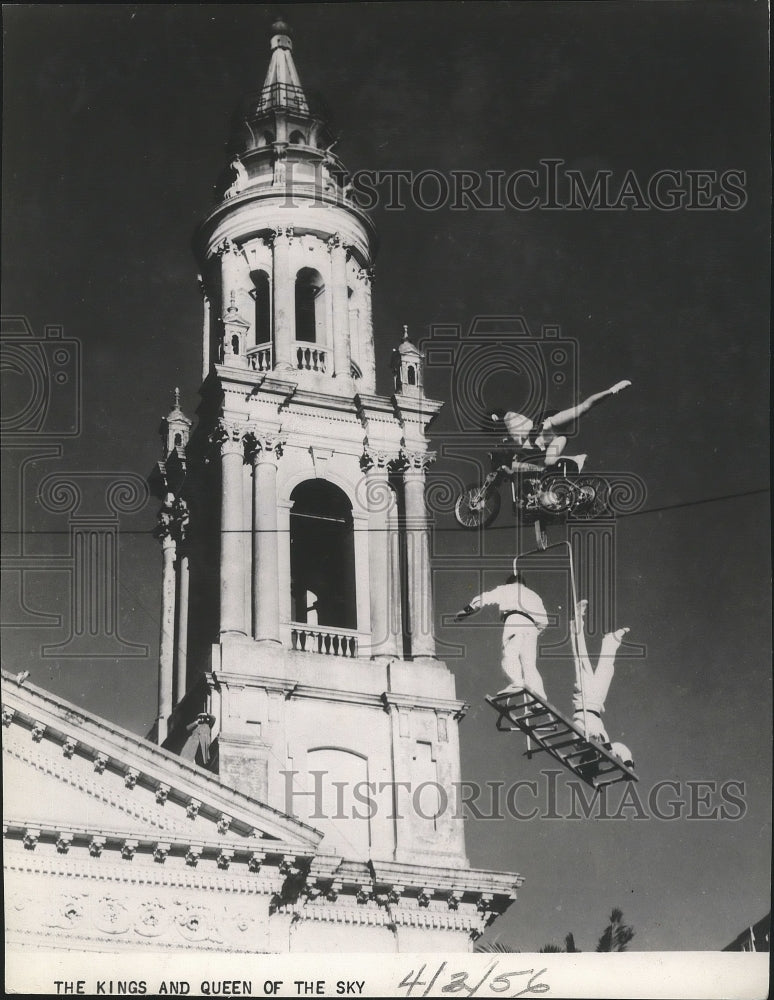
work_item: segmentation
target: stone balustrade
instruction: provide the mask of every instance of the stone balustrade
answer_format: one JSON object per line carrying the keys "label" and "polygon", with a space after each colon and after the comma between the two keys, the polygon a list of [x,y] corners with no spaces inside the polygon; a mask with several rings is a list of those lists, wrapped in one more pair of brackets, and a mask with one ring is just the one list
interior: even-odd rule
{"label": "stone balustrade", "polygon": [[269,341],[248,349],[246,353],[249,365],[252,370],[260,372],[268,372],[272,370],[272,346]]}
{"label": "stone balustrade", "polygon": [[296,651],[340,656],[354,658],[358,657],[358,632],[354,630],[293,622],[289,622],[289,641],[290,648]]}
{"label": "stone balustrade", "polygon": [[292,355],[297,369],[303,371],[312,371],[324,374],[328,371],[328,350],[314,343],[299,341],[294,341],[293,346],[293,351]]}

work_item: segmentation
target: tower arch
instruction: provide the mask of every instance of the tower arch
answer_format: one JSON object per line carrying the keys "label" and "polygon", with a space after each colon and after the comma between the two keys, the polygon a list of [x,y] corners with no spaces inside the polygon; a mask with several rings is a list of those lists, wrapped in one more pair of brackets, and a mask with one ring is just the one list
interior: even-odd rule
{"label": "tower arch", "polygon": [[355,547],[352,503],[342,489],[325,479],[306,479],[291,491],[290,529],[289,533],[291,590],[291,618],[296,623],[354,630],[358,627]]}

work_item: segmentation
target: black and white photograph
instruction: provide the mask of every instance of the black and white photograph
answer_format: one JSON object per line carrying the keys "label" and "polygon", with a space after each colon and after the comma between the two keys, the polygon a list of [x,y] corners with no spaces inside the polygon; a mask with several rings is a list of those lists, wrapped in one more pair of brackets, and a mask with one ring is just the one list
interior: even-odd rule
{"label": "black and white photograph", "polygon": [[405,2],[3,5],[2,232],[2,605],[3,868],[6,993],[64,996],[644,997],[761,1000],[769,994],[772,748],[769,354],[771,188],[768,7],[760,0],[482,0]]}

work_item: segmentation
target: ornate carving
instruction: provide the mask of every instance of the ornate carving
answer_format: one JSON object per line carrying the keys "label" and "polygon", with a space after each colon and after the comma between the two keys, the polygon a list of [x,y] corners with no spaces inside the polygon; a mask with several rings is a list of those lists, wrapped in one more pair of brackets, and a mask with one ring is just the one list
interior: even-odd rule
{"label": "ornate carving", "polygon": [[68,853],[73,840],[72,834],[66,833],[60,833],[56,841],[56,849],[58,853],[64,854]]}
{"label": "ornate carving", "polygon": [[94,757],[93,767],[96,773],[101,774],[104,772],[109,758],[103,752],[97,752]]}
{"label": "ornate carving", "polygon": [[79,742],[70,737],[65,739],[62,747],[64,756],[69,759],[72,757],[78,745]]}
{"label": "ornate carving", "polygon": [[460,894],[454,891],[449,891],[447,898],[447,903],[450,910],[458,910],[461,900]]}
{"label": "ornate carving", "polygon": [[294,228],[291,226],[286,227],[278,226],[273,229],[267,239],[268,246],[274,247],[278,241],[286,240],[289,244],[294,238]]}
{"label": "ornate carving", "polygon": [[494,900],[492,895],[486,894],[482,894],[476,901],[476,908],[480,913],[484,914],[492,911],[494,906]]}
{"label": "ornate carving", "polygon": [[134,768],[128,768],[124,776],[124,784],[129,789],[134,789],[140,773]]}
{"label": "ornate carving", "polygon": [[400,451],[400,458],[404,472],[425,472],[430,464],[436,460],[437,456],[437,452],[433,451],[420,451],[412,450],[402,447]]}
{"label": "ornate carving", "polygon": [[234,179],[231,184],[227,187],[223,193],[223,199],[226,200],[237,196],[241,191],[244,184],[248,179],[247,171],[238,154],[237,154],[229,165],[234,174]]}
{"label": "ornate carving", "polygon": [[121,857],[125,860],[132,860],[136,852],[138,845],[137,840],[131,839],[126,839],[122,845],[121,850]]}
{"label": "ornate carving", "polygon": [[251,873],[257,873],[260,871],[263,861],[263,855],[254,852],[248,860],[248,868]]}
{"label": "ornate carving", "polygon": [[373,468],[380,470],[388,470],[391,463],[395,462],[398,457],[395,453],[387,450],[374,448],[369,445],[365,445],[363,453],[360,460],[361,469],[366,472]]}
{"label": "ornate carving", "polygon": [[3,725],[7,727],[10,726],[15,714],[15,710],[11,708],[7,707],[2,707],[2,721]]}
{"label": "ornate carving", "polygon": [[159,842],[154,846],[153,857],[154,862],[161,864],[165,862],[170,850],[170,844]]}
{"label": "ornate carving", "polygon": [[238,254],[242,252],[241,248],[234,243],[227,237],[213,248],[213,254],[222,258],[224,256],[231,253]]}
{"label": "ornate carving", "polygon": [[393,886],[385,893],[379,894],[375,896],[377,903],[382,906],[395,905],[399,903],[405,887],[403,886]]}
{"label": "ornate carving", "polygon": [[192,867],[196,867],[201,856],[201,848],[193,845],[189,847],[185,856],[185,861],[188,866]]}
{"label": "ornate carving", "polygon": [[429,906],[433,893],[432,888],[424,887],[419,893],[417,899],[418,905],[424,908]]}
{"label": "ornate carving", "polygon": [[371,267],[360,268],[357,272],[357,278],[367,284],[373,284],[375,277],[375,268],[371,266]]}
{"label": "ornate carving", "polygon": [[130,926],[129,914],[126,906],[119,900],[111,896],[105,896],[98,900],[93,912],[94,925],[101,931],[112,934],[121,934],[126,932]]}
{"label": "ornate carving", "polygon": [[280,430],[267,430],[252,426],[247,430],[246,435],[248,454],[256,461],[267,460],[271,458],[281,458],[284,446],[287,441],[287,434],[283,434]]}
{"label": "ornate carving", "polygon": [[191,798],[186,806],[186,814],[189,819],[194,820],[198,815],[201,806],[201,802],[195,798]]}
{"label": "ornate carving", "polygon": [[328,250],[331,253],[343,250],[346,254],[347,247],[342,238],[340,233],[335,233],[326,241]]}
{"label": "ornate carving", "polygon": [[232,817],[226,814],[222,814],[217,821],[217,829],[220,834],[226,834],[230,827],[232,821]]}
{"label": "ornate carving", "polygon": [[300,873],[300,868],[295,857],[287,857],[282,859],[278,868],[279,872],[284,878],[295,877]]}
{"label": "ornate carving", "polygon": [[166,784],[160,782],[155,791],[155,799],[158,804],[164,805],[167,800],[170,791],[170,787]]}
{"label": "ornate carving", "polygon": [[154,531],[154,536],[161,541],[170,538],[179,543],[184,542],[189,521],[189,510],[186,501],[172,496],[172,494],[168,494],[157,516],[157,525]]}
{"label": "ornate carving", "polygon": [[96,836],[91,838],[89,845],[89,854],[93,857],[100,857],[105,846],[106,841],[104,837]]}
{"label": "ornate carving", "polygon": [[137,933],[145,937],[157,937],[167,930],[169,920],[164,906],[157,898],[149,901],[145,901],[140,904],[140,909],[134,924],[134,928]]}
{"label": "ornate carving", "polygon": [[26,850],[35,850],[40,838],[40,829],[28,828],[25,832],[23,839],[23,845]]}
{"label": "ornate carving", "polygon": [[219,445],[222,455],[241,451],[247,429],[246,423],[226,419],[221,417],[210,438],[214,445]]}
{"label": "ornate carving", "polygon": [[216,859],[218,868],[225,870],[228,869],[233,859],[234,851],[229,849],[221,849]]}
{"label": "ornate carving", "polygon": [[355,897],[358,904],[363,905],[368,903],[373,898],[373,894],[371,888],[366,886],[360,886]]}
{"label": "ornate carving", "polygon": [[31,734],[33,741],[37,742],[41,742],[46,731],[46,726],[38,722],[35,722],[31,730]]}

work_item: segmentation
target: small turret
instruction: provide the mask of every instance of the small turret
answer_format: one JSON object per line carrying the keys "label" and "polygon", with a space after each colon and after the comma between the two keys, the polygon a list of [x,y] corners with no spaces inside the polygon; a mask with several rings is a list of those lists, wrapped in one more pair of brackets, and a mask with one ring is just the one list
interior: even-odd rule
{"label": "small turret", "polygon": [[398,347],[393,350],[392,361],[392,367],[395,393],[405,395],[421,395],[423,391],[423,362],[424,356],[408,338],[408,326],[404,324],[402,341]]}
{"label": "small turret", "polygon": [[180,390],[176,387],[174,391],[174,402],[172,408],[165,418],[163,418],[161,431],[163,444],[163,459],[167,460],[174,451],[182,458],[190,436],[191,420],[185,416],[180,407]]}

